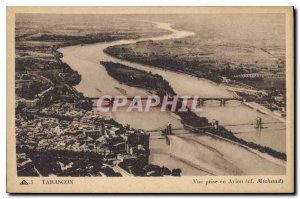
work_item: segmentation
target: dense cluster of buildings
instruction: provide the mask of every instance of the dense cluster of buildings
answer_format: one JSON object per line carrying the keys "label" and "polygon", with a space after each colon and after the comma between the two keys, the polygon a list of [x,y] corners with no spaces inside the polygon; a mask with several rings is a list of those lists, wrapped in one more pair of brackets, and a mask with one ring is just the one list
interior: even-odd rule
{"label": "dense cluster of buildings", "polygon": [[[126,129],[121,125],[111,120],[107,120],[98,115],[94,115],[93,111],[87,111],[74,107],[74,105],[66,103],[59,103],[50,106],[39,111],[35,111],[27,112],[23,115],[17,115],[16,121],[17,143],[17,151],[25,158],[20,167],[25,167],[27,163],[32,163],[31,159],[35,152],[46,151],[83,152],[91,152],[99,155],[99,159],[103,159],[103,163],[107,162],[111,163],[115,161],[122,162],[134,163],[138,161],[142,167],[148,164],[149,154],[149,134],[140,130]],[[43,117],[44,113],[55,115],[65,116],[72,119],[65,120],[58,117]]]}
{"label": "dense cluster of buildings", "polygon": [[17,73],[16,76],[15,84],[16,98],[16,108],[20,105],[31,108],[33,108],[47,101],[51,101],[52,96],[54,89],[54,85],[52,81],[40,75],[28,73]]}
{"label": "dense cluster of buildings", "polygon": [[[30,59],[21,60],[17,59],[18,68],[26,69],[17,71],[15,76],[16,110],[16,116],[15,120],[16,128],[16,136],[18,175],[23,176],[48,176],[52,175],[63,176],[111,176],[134,175],[127,172],[123,168],[132,165],[130,164],[139,165],[140,169],[149,164],[149,135],[142,131],[126,128],[112,119],[108,119],[94,113],[91,109],[91,102],[87,99],[73,87],[80,81],[81,76],[59,60],[60,55],[54,55],[55,63],[47,64],[47,61],[38,61]],[[32,67],[32,64],[41,63],[38,66]],[[118,166],[122,162],[123,169]]]}

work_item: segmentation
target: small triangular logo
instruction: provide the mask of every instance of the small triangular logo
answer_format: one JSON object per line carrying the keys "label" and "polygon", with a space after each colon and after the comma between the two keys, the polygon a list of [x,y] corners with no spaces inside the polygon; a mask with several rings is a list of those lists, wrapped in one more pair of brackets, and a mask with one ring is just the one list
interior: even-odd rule
{"label": "small triangular logo", "polygon": [[28,185],[27,181],[23,180],[20,184],[21,185]]}

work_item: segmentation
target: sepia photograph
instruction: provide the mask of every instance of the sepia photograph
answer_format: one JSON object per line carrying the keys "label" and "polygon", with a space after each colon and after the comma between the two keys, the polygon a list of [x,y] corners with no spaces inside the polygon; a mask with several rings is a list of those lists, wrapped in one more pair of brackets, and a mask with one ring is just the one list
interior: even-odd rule
{"label": "sepia photograph", "polygon": [[[8,192],[57,192],[130,193],[211,192],[271,192],[290,193],[294,191],[294,80],[293,7],[114,7],[7,7],[7,112],[7,164]],[[128,186],[129,182],[137,186]]]}

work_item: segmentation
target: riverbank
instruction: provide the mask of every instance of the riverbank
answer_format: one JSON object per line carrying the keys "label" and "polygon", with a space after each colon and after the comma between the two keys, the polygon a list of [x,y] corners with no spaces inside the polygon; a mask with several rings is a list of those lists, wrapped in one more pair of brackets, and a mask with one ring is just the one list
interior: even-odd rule
{"label": "riverbank", "polygon": [[[169,136],[171,146],[170,155],[195,166],[202,170],[207,172],[211,175],[261,175],[263,170],[265,175],[271,175],[277,174],[285,175],[285,165],[282,160],[274,159],[268,155],[259,154],[251,149],[249,149],[221,137],[217,137],[214,135],[203,133],[201,134],[196,134]],[[256,164],[249,167],[249,162],[255,162]],[[232,156],[232,151],[236,152]],[[247,157],[247,159],[241,158],[239,157]],[[267,164],[263,163],[268,160]],[[194,151],[194,153],[190,153],[190,151]]]}
{"label": "riverbank", "polygon": [[106,69],[109,75],[120,82],[132,87],[136,87],[151,91],[157,93],[164,92],[169,95],[173,95],[175,94],[174,90],[170,87],[169,83],[160,76],[159,75],[155,75],[130,67],[117,63],[109,62],[105,62],[101,61],[100,64],[104,66]]}
{"label": "riverbank", "polygon": [[255,102],[245,102],[244,104],[249,107],[264,114],[271,116],[271,117],[280,121],[284,123],[286,122],[285,118],[283,118],[274,114],[274,112]]}
{"label": "riverbank", "polygon": [[[247,102],[249,99],[250,101],[252,100],[246,97],[248,96],[241,96],[245,98],[246,102],[244,102],[244,105],[253,109],[257,111],[266,115],[268,115],[275,119],[280,121],[284,123],[286,122],[286,119],[277,115],[273,112],[264,106],[256,102]],[[238,88],[221,84],[220,86],[224,87],[225,89],[230,91],[234,93],[237,96],[241,97],[237,92],[242,93],[244,92],[249,93],[253,93],[253,95],[258,92],[257,90],[246,88]]]}
{"label": "riverbank", "polygon": [[282,166],[286,166],[285,161],[287,160],[282,160],[274,157],[269,154],[266,154],[261,152],[257,150],[244,145],[238,143],[226,138],[216,135],[206,131],[202,132],[211,136],[216,137],[220,139],[224,140],[233,144],[235,144],[244,148],[258,155],[263,158],[267,159],[277,164]]}
{"label": "riverbank", "polygon": [[[205,67],[200,67],[198,63],[195,67],[195,63],[187,62],[188,61],[179,60],[175,57],[159,54],[149,56],[145,56],[146,53],[142,55],[136,54],[132,54],[133,50],[127,45],[121,45],[117,46],[107,47],[104,52],[112,56],[116,57],[120,59],[127,60],[133,62],[149,65],[159,68],[163,70],[170,70],[175,72],[179,72],[190,75],[200,78],[208,79],[221,84],[222,78],[221,76],[211,72],[211,69],[209,65]],[[152,41],[144,41],[138,44],[141,45],[149,46],[148,43],[152,44]]]}

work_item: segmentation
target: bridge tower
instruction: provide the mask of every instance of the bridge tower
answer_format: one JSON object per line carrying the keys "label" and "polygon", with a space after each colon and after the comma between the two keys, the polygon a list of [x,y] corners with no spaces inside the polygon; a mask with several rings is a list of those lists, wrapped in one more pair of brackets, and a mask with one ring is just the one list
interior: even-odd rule
{"label": "bridge tower", "polygon": [[168,134],[171,135],[172,133],[172,124],[170,122],[167,127],[168,129]]}
{"label": "bridge tower", "polygon": [[213,121],[212,119],[212,127],[216,129],[220,128],[219,127],[219,121],[214,119]]}
{"label": "bridge tower", "polygon": [[203,99],[199,98],[198,101],[198,105],[201,106],[205,103],[204,102]]}
{"label": "bridge tower", "polygon": [[167,125],[165,130],[166,134],[167,135],[171,135],[172,133],[172,124],[171,123],[167,123],[169,124]]}
{"label": "bridge tower", "polygon": [[255,128],[261,129],[262,127],[262,118],[259,117],[256,119],[256,123]]}
{"label": "bridge tower", "polygon": [[221,98],[220,105],[223,106],[224,106],[226,102],[224,98]]}

